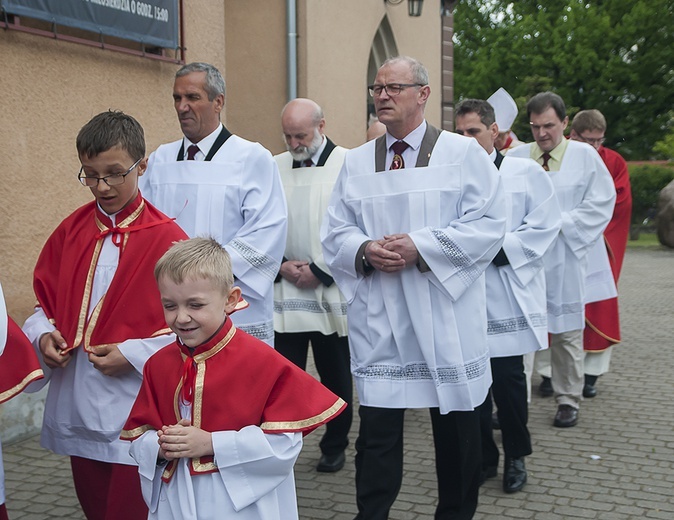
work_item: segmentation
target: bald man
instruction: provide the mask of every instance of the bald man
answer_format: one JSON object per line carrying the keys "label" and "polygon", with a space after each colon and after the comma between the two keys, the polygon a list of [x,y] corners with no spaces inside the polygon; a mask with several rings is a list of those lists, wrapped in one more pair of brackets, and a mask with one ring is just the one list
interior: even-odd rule
{"label": "bald man", "polygon": [[324,135],[325,121],[321,107],[310,99],[295,99],[287,104],[282,111],[282,126],[287,152],[275,156],[280,171],[288,206],[288,234],[285,253],[274,289],[274,311],[275,345],[278,351],[301,368],[306,369],[308,347],[310,342],[315,363],[322,383],[350,405],[339,417],[328,424],[320,445],[322,455],[316,469],[321,472],[337,472],[344,466],[348,435],[352,420],[352,386],[346,318],[346,303],[323,259],[319,231],[336,178],[341,168],[346,150],[336,145]]}
{"label": "bald man", "polygon": [[367,130],[366,137],[366,141],[370,141],[377,138],[386,133],[386,126],[378,120],[374,120],[369,126]]}

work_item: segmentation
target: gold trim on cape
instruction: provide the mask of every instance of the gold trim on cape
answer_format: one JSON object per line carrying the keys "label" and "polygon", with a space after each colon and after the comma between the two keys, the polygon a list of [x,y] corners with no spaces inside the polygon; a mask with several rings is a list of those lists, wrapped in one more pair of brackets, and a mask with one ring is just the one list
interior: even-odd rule
{"label": "gold trim on cape", "polygon": [[335,414],[346,404],[344,400],[339,397],[336,402],[329,408],[320,414],[300,421],[274,422],[265,422],[260,425],[260,428],[264,431],[296,431],[308,428],[315,425],[323,423],[327,419]]}
{"label": "gold trim on cape", "polygon": [[157,431],[150,425],[146,424],[146,425],[141,426],[128,430],[123,429],[120,434],[120,438],[123,440],[133,440],[139,437],[143,434],[148,431]]}
{"label": "gold trim on cape", "polygon": [[[82,302],[78,319],[78,325],[75,338],[73,341],[73,345],[68,345],[71,349],[79,346],[83,341],[84,331],[87,324],[88,308],[89,308],[95,270],[100,254],[102,248],[103,240],[99,239],[96,243],[92,257],[91,263],[89,268],[85,285],[84,293],[82,296]],[[98,219],[96,219],[98,225],[99,223]]]}
{"label": "gold trim on cape", "polygon": [[[585,321],[587,326],[588,326],[596,333],[603,338],[615,344],[621,343],[621,340],[616,339],[609,336],[603,333],[586,318]],[[600,352],[608,349],[614,345],[610,345],[603,349],[596,349],[586,350],[586,352]]]}
{"label": "gold trim on cape", "polygon": [[23,378],[18,384],[9,389],[4,392],[0,393],[0,404],[8,400],[21,392],[28,384],[37,379],[44,376],[43,369],[36,369]]}
{"label": "gold trim on cape", "polygon": [[[87,320],[88,313],[93,285],[93,280],[105,237],[97,239],[88,273],[81,307],[75,339],[70,347],[71,349],[82,345],[86,351],[91,352],[90,339],[93,334],[100,310],[107,294],[107,290],[92,312],[91,317]],[[141,201],[138,207],[116,227],[119,228],[127,227],[139,217],[145,207],[145,201],[141,197]],[[98,229],[102,232],[109,229],[95,214],[95,222]],[[122,247],[120,250],[120,255],[128,240],[129,233],[126,233]]]}

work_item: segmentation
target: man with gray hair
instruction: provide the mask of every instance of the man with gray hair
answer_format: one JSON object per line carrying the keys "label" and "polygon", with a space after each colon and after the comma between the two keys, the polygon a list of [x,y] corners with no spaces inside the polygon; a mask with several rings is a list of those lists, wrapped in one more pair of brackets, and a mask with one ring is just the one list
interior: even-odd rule
{"label": "man with gray hair", "polygon": [[481,464],[479,415],[475,409],[485,400],[491,381],[487,343],[487,325],[484,271],[500,249],[505,231],[506,209],[498,171],[476,140],[436,129],[427,123],[423,112],[430,93],[426,68],[414,58],[398,57],[386,61],[379,69],[374,84],[369,87],[378,117],[387,128],[386,134],[346,153],[344,163],[331,198],[321,232],[326,262],[346,299],[352,371],[359,397],[360,432],[356,444],[356,495],[359,520],[385,520],[402,484],[404,415],[407,408],[429,408],[433,430],[438,488],[435,520],[471,519],[477,507]]}
{"label": "man with gray hair", "polygon": [[325,263],[320,241],[319,230],[335,181],[343,163],[346,149],[336,145],[324,134],[325,120],[321,107],[311,99],[299,98],[289,102],[282,111],[281,122],[287,152],[275,156],[280,171],[288,206],[288,236],[284,258],[274,288],[275,348],[283,355],[301,368],[306,369],[309,342],[321,382],[328,388],[348,403],[348,408],[333,421],[328,423],[320,444],[321,456],[316,470],[320,472],[337,472],[344,466],[348,435],[352,420],[352,387],[346,317],[346,303]]}
{"label": "man with gray hair", "polygon": [[234,274],[249,307],[231,316],[235,326],[273,346],[273,285],[285,248],[287,217],[286,203],[277,166],[269,151],[257,143],[250,142],[230,133],[219,120],[225,101],[225,83],[218,69],[209,64],[196,62],[185,65],[176,74],[173,89],[174,105],[183,134],[182,139],[159,147],[150,157],[147,171],[139,185],[144,196],[178,223],[190,237],[207,235],[215,237],[226,249],[231,256]]}

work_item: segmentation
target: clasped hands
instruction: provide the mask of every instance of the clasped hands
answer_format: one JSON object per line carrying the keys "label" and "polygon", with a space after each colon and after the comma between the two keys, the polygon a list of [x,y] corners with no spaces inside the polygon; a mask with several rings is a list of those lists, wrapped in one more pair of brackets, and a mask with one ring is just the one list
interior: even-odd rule
{"label": "clasped hands", "polygon": [[313,274],[307,261],[289,260],[282,263],[279,271],[281,276],[300,289],[315,289],[322,282]]}
{"label": "clasped hands", "polygon": [[414,243],[408,234],[396,234],[394,235],[384,235],[383,239],[370,241],[365,248],[364,253],[367,262],[374,268],[383,272],[391,273],[403,270],[408,267],[416,265],[419,259],[418,251]]}
{"label": "clasped hands", "polygon": [[164,426],[157,432],[159,448],[159,452],[158,456],[160,459],[171,460],[182,458],[193,458],[214,455],[211,433],[191,425],[190,421],[186,419],[181,419],[177,424],[169,426]]}
{"label": "clasped hands", "polygon": [[[88,358],[95,368],[105,375],[110,376],[118,376],[124,374],[133,370],[133,367],[120,351],[117,345],[103,345],[94,348],[92,352],[88,352]],[[72,359],[72,351],[65,351],[68,347],[67,343],[58,329],[40,336],[39,347],[46,365],[52,369],[59,368],[64,368],[69,364]]]}

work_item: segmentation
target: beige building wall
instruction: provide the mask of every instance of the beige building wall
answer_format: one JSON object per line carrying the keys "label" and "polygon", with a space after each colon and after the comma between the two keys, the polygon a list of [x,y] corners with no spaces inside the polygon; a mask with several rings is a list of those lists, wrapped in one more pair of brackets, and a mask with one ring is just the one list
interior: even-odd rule
{"label": "beige building wall", "polygon": [[[33,310],[32,271],[43,244],[59,222],[79,206],[93,199],[90,192],[75,179],[80,166],[75,148],[75,138],[80,128],[93,116],[108,109],[119,109],[137,118],[145,129],[148,155],[161,144],[182,137],[172,103],[172,84],[177,65],[12,30],[0,30],[0,113],[4,114],[0,124],[2,199],[0,206],[0,278],[10,314],[20,325]],[[328,134],[339,144],[352,148],[365,141],[367,95],[367,67],[374,36],[384,17],[388,16],[399,51],[422,60],[429,69],[433,94],[426,110],[429,121],[437,126],[440,121],[441,20],[437,9],[427,4],[420,18],[409,18],[406,1],[394,7],[379,0],[298,0],[298,94],[317,100],[325,109]],[[184,0],[184,41],[187,61],[207,61],[222,70],[227,84],[227,97],[223,120],[232,131],[248,139],[260,142],[275,154],[284,150],[280,126],[280,112],[287,100],[287,36],[285,0]],[[0,407],[0,429],[13,438],[36,427],[41,421],[42,393],[32,397],[24,395]]]}
{"label": "beige building wall", "polygon": [[[76,177],[80,166],[75,147],[77,131],[93,116],[108,109],[119,109],[135,117],[144,126],[148,154],[160,144],[181,137],[172,102],[172,82],[179,65],[157,61],[11,30],[0,30],[0,111],[3,115],[0,125],[0,177],[2,183],[0,211],[0,278],[10,314],[20,325],[31,312],[34,302],[32,287],[32,271],[44,242],[61,220],[82,204],[92,200],[91,192],[79,183]],[[206,0],[187,0],[191,8],[185,10],[185,42],[188,60],[206,60],[225,70],[224,8],[221,2]],[[0,426],[3,441],[22,436],[41,424],[44,393],[31,395],[23,394],[0,406]]]}
{"label": "beige building wall", "polygon": [[286,6],[283,0],[229,0],[225,2],[227,67],[224,73],[227,87],[226,100],[226,123],[229,130],[247,139],[261,143],[268,148],[274,150],[282,145],[281,132],[279,122],[280,112],[287,100],[286,49]]}
{"label": "beige building wall", "polygon": [[300,95],[314,99],[323,107],[327,121],[326,132],[337,143],[348,148],[357,146],[366,141],[368,92],[367,87],[374,79],[367,75],[371,47],[377,30],[385,15],[389,19],[399,52],[420,59],[429,70],[433,97],[427,108],[427,117],[432,124],[438,125],[440,110],[440,35],[441,21],[438,11],[427,6],[420,18],[408,17],[406,2],[392,6],[379,1],[343,0],[337,3],[305,0],[304,16],[300,24],[301,35],[300,42]]}
{"label": "beige building wall", "polygon": [[[366,77],[370,50],[377,30],[385,15],[389,17],[399,51],[419,59],[428,67],[431,78],[432,97],[427,109],[427,117],[432,124],[440,125],[441,97],[441,21],[439,10],[428,4],[420,18],[408,17],[406,1],[393,7],[379,0],[297,0],[298,96],[312,98],[324,108],[327,122],[326,131],[335,142],[346,147],[353,147],[365,142],[367,95],[367,85],[374,79]],[[245,2],[231,0],[226,2],[227,94],[226,116],[228,129],[249,139],[260,142],[275,154],[285,150],[280,127],[280,112],[287,100],[287,48],[286,1],[250,0]]]}
{"label": "beige building wall", "polygon": [[[0,277],[10,313],[20,324],[31,311],[34,300],[31,287],[33,267],[43,244],[58,223],[80,205],[93,199],[89,191],[76,178],[80,166],[75,147],[75,138],[80,128],[95,114],[110,109],[120,109],[138,119],[145,131],[148,153],[164,142],[180,138],[180,131],[172,104],[172,84],[177,65],[119,53],[11,30],[0,30],[0,112],[3,116],[0,126],[0,142],[2,146],[0,173],[3,184],[0,214]],[[225,69],[224,9],[221,3],[204,0],[189,0],[190,7],[185,16],[185,42],[188,48],[188,59],[209,61]]]}

